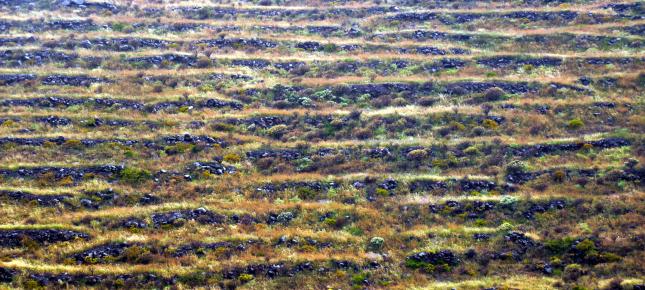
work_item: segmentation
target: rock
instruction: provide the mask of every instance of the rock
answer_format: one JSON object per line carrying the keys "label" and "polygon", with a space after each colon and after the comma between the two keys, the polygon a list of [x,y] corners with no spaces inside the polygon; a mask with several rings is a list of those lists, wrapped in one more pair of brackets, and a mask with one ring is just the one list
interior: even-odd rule
{"label": "rock", "polygon": [[10,283],[12,282],[15,275],[17,274],[15,270],[0,267],[0,283]]}
{"label": "rock", "polygon": [[0,196],[4,196],[10,200],[30,202],[35,201],[40,206],[52,207],[60,205],[66,204],[66,200],[70,199],[73,196],[69,195],[42,195],[27,193],[20,191],[12,191],[0,190]]}
{"label": "rock", "polygon": [[116,258],[123,255],[126,250],[133,245],[126,243],[110,243],[98,246],[97,246],[77,254],[73,255],[74,259],[80,264],[88,263],[90,264],[94,263],[101,262],[106,258]]}
{"label": "rock", "polygon": [[[192,106],[200,108],[220,108],[229,107],[236,110],[242,109],[243,105],[234,101],[225,101],[214,99],[207,99],[196,102],[192,101],[186,101],[180,102],[172,101],[149,104],[128,100],[106,98],[94,99],[90,98],[86,99],[76,98],[50,97],[42,97],[38,98],[18,99],[8,99],[0,100],[0,106],[17,106],[40,107],[44,108],[67,107],[82,105],[92,106],[98,108],[120,108],[146,112],[152,113],[156,113],[165,109],[172,108],[179,108],[183,106]],[[126,124],[119,121],[118,124]]]}
{"label": "rock", "polygon": [[446,53],[446,51],[445,50],[434,47],[430,47],[424,46],[422,47],[417,47],[416,50],[417,53],[427,55],[445,55]]}
{"label": "rock", "polygon": [[288,160],[292,160],[299,159],[302,155],[301,153],[295,150],[282,149],[277,149],[275,150],[260,150],[250,151],[246,153],[247,157],[250,159],[273,158],[282,158]]}
{"label": "rock", "polygon": [[72,76],[70,75],[51,75],[42,79],[42,85],[55,85],[84,86],[88,86],[94,83],[106,83],[112,81],[102,78],[98,78],[90,77],[83,75]]}
{"label": "rock", "polygon": [[427,180],[414,180],[408,185],[409,189],[413,192],[424,191],[444,190],[448,190],[448,186],[445,182],[441,181]]}
{"label": "rock", "polygon": [[458,265],[460,261],[458,257],[452,252],[448,250],[442,250],[437,252],[420,252],[407,257],[406,260],[411,260],[417,262],[421,262],[430,264],[435,265],[448,264],[446,265],[454,266]]}
{"label": "rock", "polygon": [[585,86],[589,86],[594,81],[591,78],[586,76],[583,76],[579,78],[578,82],[583,85]]}
{"label": "rock", "polygon": [[231,174],[236,172],[235,167],[231,166],[225,166],[218,162],[195,162],[187,169],[190,171],[194,171],[198,170],[202,171],[206,171],[212,174],[221,175],[226,173]]}
{"label": "rock", "polygon": [[361,189],[365,187],[365,184],[359,181],[355,181],[352,185],[353,187],[357,189]]}
{"label": "rock", "polygon": [[395,180],[391,178],[388,178],[379,185],[379,187],[380,187],[387,190],[392,190],[397,188],[398,186],[398,182]]}
{"label": "rock", "polygon": [[56,62],[70,63],[73,61],[78,59],[78,55],[74,54],[70,54],[48,50],[25,51],[17,50],[7,50],[0,53],[0,65],[10,67],[24,67],[41,65]]}
{"label": "rock", "polygon": [[291,71],[305,66],[307,64],[304,62],[282,62],[278,63],[274,63],[273,66],[279,69],[283,69],[287,71]]}
{"label": "rock", "polygon": [[477,240],[478,241],[482,241],[491,239],[489,234],[481,233],[476,233],[474,234],[473,235],[473,239]]}
{"label": "rock", "polygon": [[498,57],[481,58],[476,60],[478,64],[494,68],[515,67],[520,67],[525,65],[529,65],[537,67],[540,66],[560,66],[563,60],[561,58],[551,57],[533,58],[517,56],[496,56]]}
{"label": "rock", "polygon": [[66,126],[71,124],[71,120],[67,118],[54,116],[49,116],[47,117],[37,118],[36,121],[46,123],[54,127],[61,126]]}
{"label": "rock", "polygon": [[314,34],[318,34],[326,36],[328,36],[334,33],[339,32],[341,31],[341,27],[337,26],[306,26],[307,31],[310,33]]}
{"label": "rock", "polygon": [[29,37],[22,37],[4,38],[0,38],[0,46],[9,46],[9,44],[20,46],[23,46],[29,44],[37,43],[38,41],[35,37],[31,36]]}
{"label": "rock", "polygon": [[92,39],[59,41],[55,41],[44,43],[43,46],[49,48],[73,48],[78,47],[88,49],[104,50],[123,51],[134,51],[141,48],[158,49],[163,49],[168,47],[171,42],[149,38],[96,38]]}
{"label": "rock", "polygon": [[292,221],[295,217],[296,216],[293,212],[287,211],[278,214],[274,213],[270,213],[267,218],[266,223],[270,225],[277,224],[275,223],[280,223],[286,225]]}
{"label": "rock", "polygon": [[508,93],[515,94],[521,94],[530,92],[534,92],[538,89],[526,82],[503,82],[499,81],[485,82],[471,82],[463,81],[461,82],[449,83],[444,85],[443,92],[448,94],[455,95],[462,95],[476,93],[481,93],[485,91],[490,88],[497,87],[503,90]]}
{"label": "rock", "polygon": [[477,200],[473,202],[473,206],[474,210],[481,213],[481,212],[485,212],[494,209],[496,205],[494,202],[488,201],[481,201]]}
{"label": "rock", "polygon": [[165,225],[171,225],[188,220],[195,220],[200,223],[205,224],[223,224],[226,220],[226,216],[219,214],[213,212],[204,208],[199,208],[194,210],[190,210],[176,211],[164,213],[153,214],[151,218],[154,225],[157,227]]}
{"label": "rock", "polygon": [[122,222],[120,226],[125,228],[129,228],[142,229],[147,228],[148,225],[147,222],[141,219],[137,218],[128,218]]}
{"label": "rock", "polygon": [[517,245],[521,248],[526,250],[535,246],[536,246],[536,243],[530,238],[526,236],[522,233],[516,232],[509,232],[505,237],[506,240],[511,242]]}
{"label": "rock", "polygon": [[158,197],[147,193],[142,196],[139,201],[140,204],[145,205],[156,204],[160,202],[162,200]]}
{"label": "rock", "polygon": [[180,257],[185,256],[191,254],[195,254],[202,257],[204,250],[213,250],[224,249],[230,251],[241,251],[245,250],[247,244],[252,244],[256,241],[252,240],[247,241],[247,242],[236,245],[232,243],[228,242],[204,243],[199,243],[199,242],[183,245],[173,250],[170,254],[174,257]]}
{"label": "rock", "polygon": [[0,74],[0,85],[12,85],[30,80],[34,80],[36,79],[36,75],[32,74]]}
{"label": "rock", "polygon": [[89,235],[81,232],[70,230],[46,229],[18,229],[14,230],[0,230],[0,247],[17,247],[22,245],[24,238],[27,238],[40,244],[48,244],[67,241],[71,241],[77,239],[89,240],[90,239]]}
{"label": "rock", "polygon": [[255,59],[250,59],[246,60],[233,60],[231,64],[235,66],[242,66],[249,67],[255,69],[260,69],[265,68],[270,65],[270,62],[266,61],[267,60]]}
{"label": "rock", "polygon": [[160,66],[162,65],[173,64],[183,65],[191,67],[197,66],[198,59],[196,57],[176,54],[165,54],[159,55],[128,58],[126,61],[131,64],[140,64]]}
{"label": "rock", "polygon": [[20,167],[12,169],[0,169],[0,175],[8,177],[19,178],[35,178],[43,174],[49,173],[53,173],[55,178],[60,179],[60,178],[71,177],[73,180],[78,181],[82,179],[84,175],[90,173],[108,178],[114,178],[123,170],[123,166],[107,165],[101,165],[97,166],[93,166],[72,168],[60,167]]}
{"label": "rock", "polygon": [[278,46],[278,43],[262,39],[255,38],[247,39],[234,38],[232,39],[223,39],[203,40],[197,41],[191,44],[191,46],[195,47],[200,44],[205,44],[210,47],[226,48],[225,47],[237,49],[246,49],[250,48],[263,49],[274,48]]}
{"label": "rock", "polygon": [[548,274],[548,275],[553,274],[554,270],[555,270],[553,266],[551,264],[547,263],[546,262],[542,268],[543,273]]}
{"label": "rock", "polygon": [[550,144],[541,144],[521,146],[521,147],[510,148],[510,153],[515,156],[538,157],[564,151],[573,151],[580,150],[587,144],[591,145],[594,148],[598,148],[603,149],[627,146],[631,144],[628,140],[621,138],[607,138],[594,141],[570,143]]}
{"label": "rock", "polygon": [[391,155],[389,149],[387,148],[374,148],[370,149],[365,149],[365,154],[371,158],[383,158]]}
{"label": "rock", "polygon": [[459,181],[459,183],[461,190],[465,192],[476,191],[489,191],[493,190],[497,187],[496,183],[492,181],[482,180],[476,180],[464,179]]}
{"label": "rock", "polygon": [[560,209],[562,209],[566,207],[566,202],[562,200],[553,200],[543,203],[539,203],[531,205],[531,206],[527,211],[523,213],[523,216],[528,219],[534,219],[534,215],[537,213],[543,213],[549,210]]}

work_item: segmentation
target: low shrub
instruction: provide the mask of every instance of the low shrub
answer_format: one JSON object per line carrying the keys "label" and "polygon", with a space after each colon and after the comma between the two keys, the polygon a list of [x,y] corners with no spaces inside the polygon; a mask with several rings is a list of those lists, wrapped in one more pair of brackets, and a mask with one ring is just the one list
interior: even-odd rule
{"label": "low shrub", "polygon": [[369,249],[372,250],[377,251],[381,249],[382,249],[385,240],[383,238],[379,237],[374,237],[370,239],[369,245]]}
{"label": "low shrub", "polygon": [[241,161],[241,157],[237,154],[233,153],[227,153],[223,158],[224,161],[230,163],[237,163]]}
{"label": "low shrub", "polygon": [[287,131],[288,127],[288,126],[283,124],[279,124],[267,129],[266,133],[270,136],[275,138],[279,138]]}
{"label": "low shrub", "polygon": [[251,274],[243,273],[244,274],[240,274],[238,278],[242,283],[247,283],[253,280],[254,278],[255,277]]}
{"label": "low shrub", "polygon": [[407,157],[412,160],[422,160],[426,158],[427,158],[428,154],[426,150],[422,149],[416,149],[411,151],[407,154]]}
{"label": "low shrub", "polygon": [[485,119],[482,123],[483,126],[489,129],[494,130],[498,128],[499,126],[499,125],[496,121],[489,119]]}
{"label": "low shrub", "polygon": [[506,96],[506,92],[502,89],[497,87],[493,87],[488,89],[483,93],[483,97],[485,101],[496,101],[501,100]]}
{"label": "low shrub", "polygon": [[141,183],[151,178],[152,176],[150,172],[144,169],[133,168],[131,167],[126,167],[120,172],[120,176],[121,180],[128,183],[135,184]]}
{"label": "low shrub", "polygon": [[578,129],[584,126],[584,122],[580,119],[579,118],[575,118],[575,119],[570,120],[567,125],[568,128],[573,130]]}

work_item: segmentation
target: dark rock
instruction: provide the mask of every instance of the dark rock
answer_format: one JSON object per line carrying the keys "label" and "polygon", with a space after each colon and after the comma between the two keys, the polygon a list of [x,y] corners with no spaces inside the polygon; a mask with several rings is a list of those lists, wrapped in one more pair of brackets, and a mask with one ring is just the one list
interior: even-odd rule
{"label": "dark rock", "polygon": [[70,63],[78,58],[78,55],[74,54],[70,54],[48,50],[25,51],[13,50],[7,50],[0,53],[0,66],[17,67],[42,65],[49,63],[57,62]]}
{"label": "dark rock", "polygon": [[519,232],[509,232],[505,237],[506,240],[511,242],[517,245],[521,248],[524,249],[528,249],[533,247],[537,244],[530,238]]}
{"label": "dark rock", "polygon": [[0,46],[25,46],[25,45],[37,43],[38,41],[35,37],[31,36],[29,37],[22,37],[4,38],[0,38]]}
{"label": "dark rock", "polygon": [[542,268],[543,273],[548,274],[553,274],[554,270],[555,270],[553,266],[551,264],[547,263],[546,262]]}
{"label": "dark rock", "polygon": [[0,169],[0,175],[8,177],[21,178],[35,178],[42,174],[53,173],[55,178],[61,178],[70,177],[76,181],[82,180],[84,175],[90,173],[109,178],[114,178],[123,170],[124,166],[106,165],[101,165],[99,166],[93,166],[73,168],[59,167],[21,167],[13,169]]}
{"label": "dark rock", "polygon": [[139,203],[143,205],[156,204],[160,202],[162,200],[158,197],[153,195],[146,193],[148,194],[145,194],[140,198]]}
{"label": "dark rock", "polygon": [[20,191],[12,191],[0,190],[0,196],[4,196],[10,200],[31,202],[34,201],[41,206],[51,207],[60,205],[64,204],[66,200],[71,198],[71,195],[42,195],[27,193]]}
{"label": "dark rock", "polygon": [[71,241],[77,239],[82,239],[89,240],[90,236],[84,233],[70,230],[46,229],[18,229],[14,230],[0,230],[0,246],[5,247],[16,247],[21,246],[24,239],[27,238],[35,242],[42,244],[48,244],[67,241]]}
{"label": "dark rock", "polygon": [[66,126],[71,124],[71,120],[67,118],[54,116],[49,116],[47,117],[37,118],[36,121],[43,122],[55,127],[60,126]]}
{"label": "dark rock", "polygon": [[36,75],[32,74],[0,74],[0,85],[12,85],[23,82],[36,79]]}
{"label": "dark rock", "polygon": [[446,53],[446,51],[445,50],[434,47],[430,47],[424,46],[422,47],[417,47],[416,49],[416,53],[428,55],[445,55]]}
{"label": "dark rock", "polygon": [[539,113],[544,115],[549,113],[550,107],[551,106],[545,105],[538,105],[535,110]]}
{"label": "dark rock", "polygon": [[148,226],[147,222],[142,219],[136,218],[128,218],[122,222],[120,226],[126,228],[130,228],[143,229],[148,227]]}
{"label": "dark rock", "polygon": [[595,148],[603,149],[627,146],[631,144],[628,140],[620,138],[607,138],[594,141],[570,143],[550,144],[541,144],[521,146],[521,147],[510,148],[510,153],[515,156],[538,157],[559,152],[568,151],[576,151],[582,149],[586,143]]}
{"label": "dark rock", "polygon": [[473,239],[480,241],[489,240],[491,236],[489,234],[481,233],[477,233],[473,234]]}
{"label": "dark rock", "polygon": [[392,190],[397,188],[398,187],[398,183],[396,180],[389,178],[388,178],[379,185],[379,187],[380,187],[387,190]]}
{"label": "dark rock", "polygon": [[231,174],[235,172],[235,167],[231,166],[225,166],[218,162],[194,162],[189,168],[190,171],[194,171],[198,170],[203,171],[207,171],[212,174],[221,175],[226,173]]}
{"label": "dark rock", "polygon": [[122,51],[134,51],[141,48],[158,49],[167,48],[170,42],[162,40],[147,38],[95,38],[97,39],[74,40],[69,40],[61,42],[56,41],[44,43],[43,46],[50,48],[67,48],[67,49],[79,47],[87,49]]}
{"label": "dark rock", "polygon": [[606,65],[610,64],[623,65],[629,64],[634,62],[635,60],[634,58],[622,57],[624,58],[612,57],[589,57],[591,58],[586,58],[586,62],[587,64],[596,65]]}
{"label": "dark rock", "polygon": [[490,88],[497,87],[503,90],[508,93],[515,94],[519,94],[531,92],[534,92],[538,89],[526,82],[508,82],[494,81],[492,82],[459,82],[451,83],[444,85],[443,92],[448,94],[455,95],[460,95],[476,93],[481,93],[485,91]]}
{"label": "dark rock", "polygon": [[67,75],[51,75],[46,77],[42,80],[42,84],[47,85],[59,85],[82,86],[88,86],[94,83],[103,83],[110,82],[109,80],[102,78],[98,78],[90,77],[82,75],[73,76]]}
{"label": "dark rock", "polygon": [[334,33],[340,32],[341,31],[341,27],[337,26],[306,26],[307,31],[310,33],[314,34],[318,34],[326,36],[328,36]]}
{"label": "dark rock", "polygon": [[227,47],[230,48],[241,49],[239,48],[246,49],[250,48],[263,49],[274,48],[278,46],[278,43],[271,41],[256,38],[246,39],[234,38],[232,39],[223,39],[203,40],[197,41],[191,44],[194,48],[195,46],[201,44],[205,44],[210,47],[214,47],[223,48]]}
{"label": "dark rock", "polygon": [[106,258],[115,258],[123,255],[123,254],[131,245],[127,243],[110,243],[108,244],[100,245],[74,255],[74,259],[79,263],[94,263],[102,261]]}
{"label": "dark rock", "polygon": [[460,186],[461,190],[466,192],[475,191],[490,191],[496,188],[497,186],[496,182],[484,180],[478,180],[464,179],[459,181]]}
{"label": "dark rock", "polygon": [[585,86],[589,86],[593,81],[590,77],[584,76],[583,76],[578,79],[579,83]]}
{"label": "dark rock", "polygon": [[228,147],[225,141],[220,139],[216,139],[209,136],[203,135],[197,135],[183,134],[185,135],[167,136],[162,137],[162,140],[167,144],[173,145],[178,143],[197,144],[205,144],[212,145],[216,144],[222,147]]}
{"label": "dark rock", "polygon": [[553,57],[533,58],[524,57],[516,56],[496,56],[498,57],[481,58],[477,60],[477,64],[484,65],[490,67],[496,68],[511,67],[518,67],[526,65],[536,66],[560,66],[562,63],[562,59]]}
{"label": "dark rock", "polygon": [[473,207],[476,212],[485,212],[494,209],[496,205],[494,202],[486,201],[481,201],[477,200],[473,202]]}
{"label": "dark rock", "polygon": [[428,190],[426,191],[441,190],[447,190],[448,186],[445,182],[441,181],[429,180],[415,180],[410,183],[408,187],[412,192],[423,191]]}
{"label": "dark rock", "polygon": [[226,220],[226,216],[219,214],[215,213],[204,208],[199,208],[194,210],[188,210],[169,212],[165,213],[153,214],[151,218],[154,225],[157,227],[165,225],[171,225],[188,220],[195,220],[203,224],[223,224]]}
{"label": "dark rock", "polygon": [[391,151],[387,148],[372,148],[370,149],[365,149],[365,154],[371,158],[383,158],[391,155],[390,152]]}
{"label": "dark rock", "polygon": [[306,65],[306,63],[304,62],[282,62],[278,63],[274,63],[273,66],[279,69],[283,69],[287,71],[292,71],[292,70],[300,68]]}
{"label": "dark rock", "polygon": [[286,225],[290,223],[296,216],[293,212],[287,211],[279,213],[271,213],[267,216],[266,223],[270,225],[271,225],[279,223]]}
{"label": "dark rock", "polygon": [[249,67],[255,69],[260,69],[268,67],[270,64],[270,62],[265,60],[259,59],[246,59],[242,60],[236,59],[237,60],[233,60],[231,64],[235,66],[242,66]]}
{"label": "dark rock", "polygon": [[[209,251],[220,249],[234,250],[241,251],[245,249],[245,243],[242,243],[236,246],[235,244],[228,242],[205,243],[195,242],[197,243],[192,243],[181,246],[171,252],[171,256],[176,257],[180,257],[185,256],[191,254],[195,254],[201,256],[205,250],[211,250]],[[253,243],[253,240],[249,240],[248,243]]]}
{"label": "dark rock", "polygon": [[534,219],[535,214],[538,213],[543,213],[549,210],[560,209],[562,209],[566,207],[566,202],[562,200],[553,200],[543,203],[539,203],[531,205],[531,206],[528,210],[523,213],[523,216],[528,219]]}
{"label": "dark rock", "polygon": [[14,277],[17,273],[16,271],[11,269],[5,268],[0,267],[0,283],[8,283],[12,282]]}
{"label": "dark rock", "polygon": [[458,257],[452,252],[447,250],[442,250],[435,253],[431,252],[420,252],[407,257],[408,260],[412,260],[416,262],[420,262],[427,263],[435,265],[447,264],[448,265],[454,266],[458,265],[460,261]]}
{"label": "dark rock", "polygon": [[196,57],[176,54],[165,54],[159,55],[128,58],[127,62],[131,64],[139,64],[160,66],[168,64],[176,64],[188,66],[193,67],[197,66],[198,59]]}
{"label": "dark rock", "polygon": [[299,152],[294,150],[282,149],[284,150],[262,150],[250,151],[246,153],[247,157],[250,159],[273,158],[282,158],[288,160],[294,160],[299,158],[303,155]]}

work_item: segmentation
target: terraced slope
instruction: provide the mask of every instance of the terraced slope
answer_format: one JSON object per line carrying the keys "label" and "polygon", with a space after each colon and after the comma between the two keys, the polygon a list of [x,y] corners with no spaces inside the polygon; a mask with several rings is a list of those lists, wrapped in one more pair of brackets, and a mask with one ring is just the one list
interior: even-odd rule
{"label": "terraced slope", "polygon": [[645,77],[645,1],[558,0],[482,1],[459,0],[322,1],[275,0],[243,1],[0,0],[0,288],[124,288],[369,289],[392,288],[452,289],[645,289],[644,99]]}

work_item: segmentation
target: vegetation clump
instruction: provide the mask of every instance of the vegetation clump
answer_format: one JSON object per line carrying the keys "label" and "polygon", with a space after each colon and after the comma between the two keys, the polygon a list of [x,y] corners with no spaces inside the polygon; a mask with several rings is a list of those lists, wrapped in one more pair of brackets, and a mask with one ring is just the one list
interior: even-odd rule
{"label": "vegetation clump", "polygon": [[150,172],[148,170],[130,167],[125,167],[120,173],[120,179],[125,182],[133,184],[139,184],[150,179],[152,176]]}

